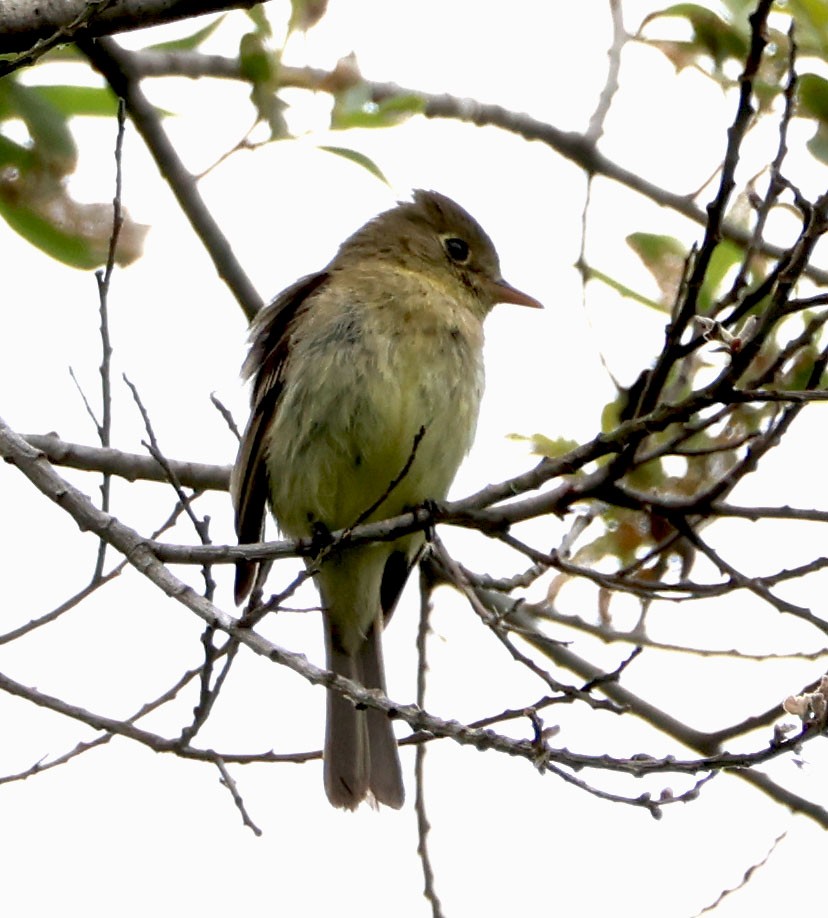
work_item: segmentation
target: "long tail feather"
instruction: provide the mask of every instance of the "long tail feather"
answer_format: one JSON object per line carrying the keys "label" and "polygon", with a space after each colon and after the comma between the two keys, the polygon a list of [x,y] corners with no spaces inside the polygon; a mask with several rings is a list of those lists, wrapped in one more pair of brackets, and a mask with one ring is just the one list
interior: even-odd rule
{"label": "long tail feather", "polygon": [[[333,806],[353,810],[366,798],[369,787],[368,733],[365,712],[358,710],[350,700],[333,691],[328,691],[325,743],[324,748],[324,785],[328,799]],[[328,668],[340,675],[361,682],[354,657],[332,646],[329,633],[330,629],[326,621]]]}
{"label": "long tail feather", "polygon": [[[385,712],[369,708],[366,713],[369,754],[369,788],[377,802],[396,809],[402,807],[404,800],[404,788],[396,738],[394,734],[392,721]],[[378,688],[386,692],[381,639],[383,618],[379,615],[360,651],[358,665],[364,685],[369,688]]]}
{"label": "long tail feather", "polygon": [[[351,701],[332,691],[327,692],[327,720],[324,751],[324,783],[327,796],[332,806],[353,810],[371,794],[377,803],[397,809],[404,803],[404,788],[396,740],[391,719],[384,712],[371,709],[359,711]],[[381,617],[372,627],[356,658],[337,647],[331,633],[332,629],[326,615],[325,626],[328,668],[369,688],[378,688],[385,692],[385,684],[381,645]]]}

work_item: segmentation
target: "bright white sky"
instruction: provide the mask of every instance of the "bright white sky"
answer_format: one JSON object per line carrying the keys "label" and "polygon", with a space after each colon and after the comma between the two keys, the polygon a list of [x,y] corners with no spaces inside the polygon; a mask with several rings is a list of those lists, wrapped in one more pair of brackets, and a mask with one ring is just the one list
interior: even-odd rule
{"label": "bright white sky", "polygon": [[[475,449],[454,487],[457,496],[527,467],[526,449],[504,438],[514,431],[584,439],[594,434],[612,389],[598,354],[628,383],[660,346],[663,317],[593,287],[585,310],[575,269],[585,186],[581,172],[538,143],[528,144],[501,131],[417,119],[395,130],[324,135],[326,99],[320,97],[290,116],[303,139],[234,156],[203,181],[202,191],[264,298],[323,265],[349,231],[414,187],[436,188],[455,198],[480,220],[498,245],[505,277],[547,304],[543,314],[501,305],[488,322],[488,390]],[[67,911],[92,916],[194,914],[425,916],[413,811],[342,814],[326,806],[319,765],[231,769],[262,839],[245,830],[215,771],[116,741],[62,769],[0,789],[4,912],[26,918]],[[638,809],[601,802],[519,762],[442,742],[430,749],[427,787],[437,885],[447,916],[509,914],[688,916],[695,914],[763,857],[778,833],[789,832],[766,869],[718,909],[719,918],[807,907],[813,888],[799,861],[823,836],[814,825],[769,804],[736,779],[716,778],[694,805],[668,808],[659,824]],[[366,76],[502,104],[568,129],[584,130],[603,83],[610,32],[605,4],[335,1],[320,27],[291,41],[286,62],[328,66],[353,49]],[[122,371],[138,386],[164,451],[175,458],[230,463],[236,447],[207,397],[214,391],[243,421],[247,398],[237,376],[245,341],[245,323],[130,127],[125,156],[125,204],[136,219],[152,226],[143,260],[115,276],[110,301],[116,377],[115,445],[139,452],[144,429],[119,379]],[[0,652],[0,671],[107,715],[127,715],[199,662],[198,624],[131,574],[64,620]],[[98,382],[97,296],[94,278],[51,263],[0,225],[6,297],[0,353],[0,416],[26,433],[56,430],[66,439],[94,443],[96,437],[66,369],[71,365],[93,402]],[[603,152],[675,191],[701,186],[717,165],[732,107],[696,73],[677,77],[662,55],[636,46],[628,50]],[[6,468],[0,476],[1,554],[7,565],[3,630],[44,612],[86,583],[94,562],[91,538],[78,555],[76,531]],[[443,590],[435,617],[428,707],[440,715],[469,720],[533,701],[544,690],[504,657],[456,596]],[[318,749],[322,732],[323,692],[244,653],[200,742],[235,751]],[[637,665],[627,684],[644,692],[658,680],[662,706],[702,728],[725,722],[747,692],[761,711],[816,673],[791,664],[766,667],[760,684],[733,684],[733,665],[664,657]],[[179,114],[165,125],[192,171],[206,169],[244,134],[252,118],[242,87],[169,80],[150,89],[155,102]],[[628,232],[650,228],[693,241],[698,229],[623,190],[599,181],[589,223],[589,256],[595,266],[655,296],[650,280],[623,242]],[[0,775],[20,770],[93,735],[70,721],[0,696]],[[581,751],[666,754],[677,750],[662,738],[622,720],[569,708],[548,716],[561,726],[560,743]],[[81,200],[111,199],[113,124],[78,124],[82,160],[72,188]],[[386,636],[391,698],[414,698],[415,591]],[[167,513],[173,499],[158,486],[117,484],[113,509],[131,526],[148,533]],[[262,629],[272,639],[321,661],[320,629],[314,617],[281,615]],[[762,501],[809,502],[813,480],[782,468],[761,480]],[[702,618],[725,648],[741,640],[761,613],[751,605],[736,619],[723,605]],[[491,556],[480,541],[449,531],[443,535],[470,567],[513,571],[514,557]],[[390,178],[393,192],[356,166],[315,149],[329,141],[369,154]],[[232,542],[229,499],[215,495],[200,507],[211,514],[213,541]],[[799,772],[789,760],[771,771],[825,802],[815,765]],[[147,720],[147,728],[173,734],[188,717],[190,695],[175,710]],[[648,784],[600,778],[601,785],[626,794],[687,786],[678,779]],[[573,648],[613,668],[625,653],[580,641]],[[239,14],[210,47],[229,54],[246,21]],[[627,26],[634,29],[650,3],[624,2]],[[565,529],[546,520],[538,544],[556,545]],[[230,608],[230,571],[219,568],[219,602]],[[165,31],[128,37],[132,48],[171,36]],[[79,474],[67,476],[94,496],[98,480]],[[412,753],[403,754],[409,798],[413,801]],[[759,550],[740,528],[747,561]],[[803,546],[785,541],[786,559]],[[176,572],[198,587],[197,572]],[[194,539],[183,526],[173,538]]]}

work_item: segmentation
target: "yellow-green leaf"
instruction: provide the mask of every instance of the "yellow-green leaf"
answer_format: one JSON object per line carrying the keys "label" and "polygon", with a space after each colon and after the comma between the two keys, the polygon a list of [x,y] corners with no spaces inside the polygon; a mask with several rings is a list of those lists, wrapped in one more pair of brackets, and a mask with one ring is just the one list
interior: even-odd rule
{"label": "yellow-green leaf", "polygon": [[117,98],[109,87],[98,87],[63,85],[43,85],[37,87],[38,94],[66,117],[78,116],[111,117],[117,115]]}
{"label": "yellow-green leaf", "polygon": [[226,17],[222,14],[206,25],[189,35],[181,38],[148,46],[145,50],[157,52],[177,52],[197,50],[216,30]]}
{"label": "yellow-green leaf", "polygon": [[828,123],[828,80],[812,72],[800,75],[797,86],[799,114],[815,118],[821,122]]}
{"label": "yellow-green leaf", "polygon": [[352,149],[335,146],[325,145],[321,145],[319,149],[344,158],[359,165],[386,184],[390,184],[385,176],[376,163],[364,154]]}
{"label": "yellow-green leaf", "polygon": [[514,433],[507,435],[509,439],[519,442],[529,443],[533,453],[551,459],[557,458],[566,454],[577,448],[577,441],[561,437],[551,438],[543,434],[537,433],[528,436]]}
{"label": "yellow-green leaf", "polygon": [[422,113],[424,109],[424,102],[422,98],[412,94],[393,96],[377,102],[372,101],[364,87],[354,86],[338,96],[331,116],[331,126],[336,129],[361,128],[380,128],[393,126],[414,115]]}
{"label": "yellow-green leaf", "polygon": [[276,58],[272,51],[267,49],[259,34],[250,31],[241,37],[239,51],[239,59],[242,76],[247,80],[256,84],[270,84],[273,80],[276,69]]}
{"label": "yellow-green leaf", "polygon": [[613,289],[626,298],[632,299],[642,304],[659,312],[666,312],[665,304],[657,302],[641,294],[606,274],[592,267],[587,267],[585,271],[586,280],[595,280],[603,283]]}
{"label": "yellow-green leaf", "polygon": [[684,270],[687,253],[686,247],[678,240],[671,236],[637,232],[627,236],[626,241],[655,279],[666,302],[672,302],[678,289]]}
{"label": "yellow-green leaf", "polygon": [[59,175],[66,175],[73,171],[77,158],[77,152],[73,137],[69,129],[67,117],[41,93],[40,88],[23,85],[13,79],[6,78],[0,81],[0,106],[4,112],[16,114],[26,125],[38,158],[46,166]]}
{"label": "yellow-green leaf", "polygon": [[679,3],[647,16],[642,24],[642,28],[648,23],[659,18],[682,18],[691,26],[693,34],[692,42],[688,43],[688,49],[709,56],[718,69],[728,59],[743,60],[748,50],[747,22],[738,25],[734,22],[728,22],[710,8],[691,3]]}

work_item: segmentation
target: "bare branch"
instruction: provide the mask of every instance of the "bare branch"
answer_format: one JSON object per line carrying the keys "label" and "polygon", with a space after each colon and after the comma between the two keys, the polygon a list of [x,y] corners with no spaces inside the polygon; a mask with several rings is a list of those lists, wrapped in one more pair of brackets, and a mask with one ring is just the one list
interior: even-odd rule
{"label": "bare branch", "polygon": [[[122,192],[122,155],[125,126],[125,113],[123,101],[119,99],[117,121],[117,130],[114,156],[115,162],[115,192],[113,198],[112,228],[105,270],[96,272],[99,301],[100,330],[102,357],[99,370],[101,381],[101,420],[97,431],[102,448],[111,447],[112,402],[111,372],[112,346],[109,325],[108,300],[119,237],[123,223],[121,200]],[[110,510],[111,476],[104,472],[101,484],[101,508],[105,513]],[[102,576],[106,553],[106,541],[100,540],[93,580]]]}
{"label": "bare branch", "polygon": [[132,67],[130,54],[119,47],[111,38],[93,39],[78,37],[77,44],[94,66],[102,73],[116,94],[124,100],[127,111],[153,156],[161,174],[170,186],[180,206],[207,250],[219,275],[233,293],[249,321],[261,307],[262,301],[234,254],[231,245],[205,205],[193,175],[187,171],[162,126],[159,114],[149,102],[140,87],[140,76]]}
{"label": "bare branch", "polygon": [[[428,844],[428,838],[431,826],[426,810],[425,793],[425,763],[427,748],[425,743],[418,743],[415,750],[415,769],[416,791],[415,806],[418,839],[417,852],[422,868],[424,888],[422,893],[431,907],[433,918],[444,918],[441,902],[436,887],[434,870]],[[432,585],[423,567],[420,580],[420,617],[417,635],[418,662],[416,703],[421,708],[425,708],[426,698],[426,683],[428,667],[427,656],[428,636],[430,632]]]}
{"label": "bare branch", "polygon": [[19,60],[12,62],[17,66],[31,63],[43,53],[58,44],[65,43],[83,34],[90,36],[108,35],[185,19],[228,9],[253,7],[259,0],[39,0],[36,6],[26,0],[4,0],[2,12],[2,29],[0,33],[0,54],[24,52]]}
{"label": "bare branch", "polygon": [[[24,438],[33,447],[43,454],[52,464],[85,471],[101,472],[133,481],[142,480],[161,483],[168,483],[167,473],[155,458],[140,454],[129,453],[113,448],[101,448],[63,441],[56,433],[44,434],[27,434]],[[230,467],[167,459],[168,464],[181,484],[197,491],[229,491]]]}
{"label": "bare branch", "polygon": [[[695,203],[694,194],[678,193],[661,187],[606,157],[585,134],[563,130],[525,114],[508,110],[503,107],[449,94],[433,94],[391,82],[365,80],[358,75],[343,78],[341,71],[283,66],[279,70],[281,86],[305,89],[314,92],[332,92],[346,90],[349,79],[361,88],[373,102],[379,103],[398,96],[416,97],[422,100],[424,116],[431,118],[443,118],[483,126],[490,125],[517,135],[528,141],[540,141],[593,176],[603,176],[634,191],[644,197],[679,213],[700,226],[706,226],[707,212]],[[130,58],[136,75],[151,77],[179,75],[195,78],[205,76],[226,79],[242,79],[239,61],[221,56],[173,52],[156,55],[151,52],[134,52]],[[728,221],[721,225],[721,236],[745,247],[751,246],[752,234]],[[828,283],[828,270],[809,264],[806,275],[822,284]],[[787,250],[763,240],[760,251],[774,258],[781,258]]]}

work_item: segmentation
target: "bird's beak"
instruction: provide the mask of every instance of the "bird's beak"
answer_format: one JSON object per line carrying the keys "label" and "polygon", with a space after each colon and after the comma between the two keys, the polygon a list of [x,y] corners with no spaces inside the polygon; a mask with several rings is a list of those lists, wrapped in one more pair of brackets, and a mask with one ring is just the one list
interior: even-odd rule
{"label": "bird's beak", "polygon": [[542,304],[536,299],[512,286],[501,278],[492,282],[491,289],[495,303],[508,303],[541,309],[543,308]]}

